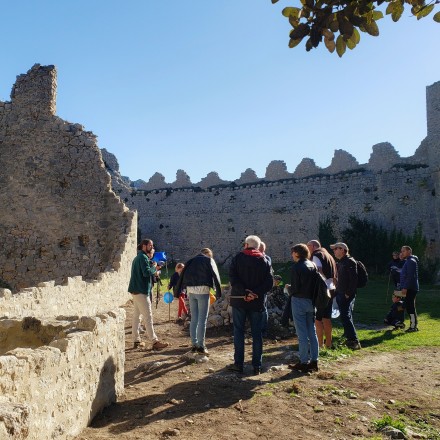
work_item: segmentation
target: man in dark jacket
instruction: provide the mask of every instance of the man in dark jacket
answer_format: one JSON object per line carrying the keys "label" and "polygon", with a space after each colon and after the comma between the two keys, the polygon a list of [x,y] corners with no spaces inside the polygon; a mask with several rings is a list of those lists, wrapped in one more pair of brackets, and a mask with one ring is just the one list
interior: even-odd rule
{"label": "man in dark jacket", "polygon": [[273,284],[271,265],[259,250],[261,239],[256,236],[248,236],[245,240],[244,249],[233,258],[229,270],[229,276],[231,287],[231,295],[230,302],[232,309],[234,332],[234,363],[228,368],[232,371],[243,372],[244,360],[244,346],[246,317],[250,322],[253,342],[252,347],[252,363],[255,375],[261,373],[263,346],[263,338],[262,331],[266,310],[266,296]]}
{"label": "man in dark jacket", "polygon": [[400,284],[402,295],[405,296],[405,307],[410,318],[410,327],[405,331],[410,332],[414,332],[418,331],[417,323],[418,324],[415,302],[416,296],[419,290],[418,271],[418,258],[412,254],[412,248],[406,245],[401,247],[401,254],[405,261],[400,273]]}
{"label": "man in dark jacket", "polygon": [[337,261],[337,269],[336,300],[339,307],[341,321],[344,328],[344,336],[347,338],[346,343],[347,347],[356,350],[361,348],[353,321],[353,311],[356,294],[357,284],[357,266],[356,262],[349,254],[349,247],[344,243],[339,242],[329,246],[334,252]]}
{"label": "man in dark jacket", "polygon": [[204,248],[198,255],[188,261],[185,265],[176,286],[176,291],[180,292],[185,288],[189,299],[191,316],[190,329],[190,334],[192,345],[192,351],[202,354],[208,355],[209,353],[205,344],[206,325],[209,312],[210,298],[210,288],[215,288],[217,298],[221,297],[221,285],[219,273],[212,252],[209,248]]}

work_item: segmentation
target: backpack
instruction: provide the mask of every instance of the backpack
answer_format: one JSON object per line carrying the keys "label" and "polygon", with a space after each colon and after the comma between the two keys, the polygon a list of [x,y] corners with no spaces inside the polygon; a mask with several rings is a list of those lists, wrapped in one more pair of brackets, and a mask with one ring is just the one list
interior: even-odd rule
{"label": "backpack", "polygon": [[316,269],[312,274],[314,281],[314,288],[312,302],[314,306],[317,310],[324,310],[327,306],[331,298],[331,296],[327,286],[325,277]]}
{"label": "backpack", "polygon": [[365,287],[368,281],[368,273],[365,266],[361,261],[357,260],[355,260],[357,268],[357,288],[361,288]]}

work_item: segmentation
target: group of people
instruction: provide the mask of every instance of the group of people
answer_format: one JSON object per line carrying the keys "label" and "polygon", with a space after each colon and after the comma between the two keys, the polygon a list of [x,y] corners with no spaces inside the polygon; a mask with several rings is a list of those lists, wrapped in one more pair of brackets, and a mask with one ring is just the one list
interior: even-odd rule
{"label": "group of people", "polygon": [[[332,348],[332,300],[324,310],[316,310],[314,300],[316,272],[320,272],[325,279],[331,298],[337,301],[347,347],[356,351],[361,347],[353,321],[353,311],[358,282],[358,268],[356,260],[350,256],[347,244],[340,242],[331,245],[334,257],[315,239],[306,244],[300,243],[290,248],[293,261],[291,272],[291,283],[286,285],[293,319],[299,343],[299,361],[288,367],[299,372],[318,371],[319,347]],[[227,369],[240,373],[244,371],[246,321],[249,321],[252,337],[252,367],[255,375],[261,374],[263,351],[263,335],[267,326],[267,313],[266,302],[268,293],[279,280],[279,276],[274,276],[270,257],[265,254],[265,245],[258,236],[250,235],[244,241],[243,249],[233,257],[229,269],[229,278],[231,289],[229,299],[232,311],[234,338],[234,362]],[[211,249],[205,247],[200,253],[184,264],[179,263],[169,285],[173,286],[174,295],[179,298],[179,317],[186,305],[180,301],[184,291],[188,297],[191,316],[190,329],[191,351],[208,356],[205,339],[211,289],[215,290],[217,299],[221,296],[221,280]],[[140,314],[144,317],[147,334],[153,344],[152,349],[164,349],[168,344],[159,341],[154,331],[150,296],[153,276],[158,270],[157,264],[147,255],[153,248],[152,240],[146,239],[139,246],[139,253],[133,262],[129,290],[132,295],[134,307],[132,331],[136,348],[140,342],[138,323]],[[418,261],[409,246],[403,246],[401,253],[406,260],[400,272],[399,283],[411,323],[409,331],[417,331],[417,316],[415,310],[415,299],[418,289]]]}

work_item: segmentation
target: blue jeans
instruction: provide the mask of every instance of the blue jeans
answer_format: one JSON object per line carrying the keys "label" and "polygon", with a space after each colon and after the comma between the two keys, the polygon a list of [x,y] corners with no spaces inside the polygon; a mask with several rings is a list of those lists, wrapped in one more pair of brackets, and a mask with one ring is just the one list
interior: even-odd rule
{"label": "blue jeans", "polygon": [[234,332],[234,363],[237,365],[242,367],[244,363],[245,328],[246,318],[250,320],[252,339],[252,363],[253,367],[261,367],[262,363],[263,345],[263,340],[262,331],[265,320],[265,311],[253,311],[242,308],[232,307],[232,312]]}
{"label": "blue jeans", "polygon": [[193,346],[201,347],[205,347],[205,343],[206,325],[209,311],[210,299],[210,294],[196,294],[188,293],[190,309],[191,316],[190,329],[190,335]]}
{"label": "blue jeans", "polygon": [[336,298],[337,303],[339,307],[340,313],[340,317],[344,330],[344,336],[350,341],[358,341],[357,333],[356,332],[353,321],[353,312],[355,300],[355,297],[351,297],[347,299],[344,294],[338,292]]}
{"label": "blue jeans", "polygon": [[[319,348],[315,325],[315,310],[311,299],[292,297],[292,313],[299,344],[299,354],[301,363],[308,363],[309,360],[314,361],[318,361]],[[310,349],[310,356],[309,353],[309,347]]]}

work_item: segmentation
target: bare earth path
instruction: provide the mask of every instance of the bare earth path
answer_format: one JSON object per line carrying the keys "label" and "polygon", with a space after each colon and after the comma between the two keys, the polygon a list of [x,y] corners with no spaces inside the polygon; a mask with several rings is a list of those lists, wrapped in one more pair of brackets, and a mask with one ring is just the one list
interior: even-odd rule
{"label": "bare earth path", "polygon": [[[181,357],[189,348],[188,331],[173,322],[168,324],[168,306],[161,303],[155,313],[155,328],[160,337],[170,343],[170,347],[161,352],[133,349],[131,335],[131,306],[127,305],[125,394],[120,401],[104,410],[76,440],[129,439],[160,439],[173,438],[198,440],[207,439],[353,439],[380,438],[371,422],[388,414],[394,419],[404,416],[422,426],[425,422],[432,427],[421,437],[417,436],[421,429],[413,428],[408,438],[440,438],[440,424],[440,354],[436,348],[419,349],[405,352],[375,353],[362,350],[354,356],[331,362],[320,362],[320,372],[306,375],[291,372],[287,367],[294,349],[295,338],[276,342],[267,340],[264,349],[265,371],[259,376],[251,376],[251,366],[241,377],[224,369],[232,360],[233,348],[230,328],[208,330],[207,344],[210,351],[209,361],[205,363],[191,363]],[[248,345],[246,351],[248,360],[252,348]],[[171,317],[176,316],[173,304]]]}

